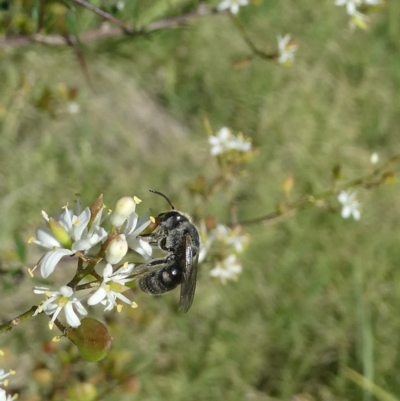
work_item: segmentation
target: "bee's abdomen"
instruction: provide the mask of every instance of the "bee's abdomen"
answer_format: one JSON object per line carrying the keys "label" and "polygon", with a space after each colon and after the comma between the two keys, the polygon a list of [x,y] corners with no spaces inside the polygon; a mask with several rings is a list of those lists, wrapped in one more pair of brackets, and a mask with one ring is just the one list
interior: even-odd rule
{"label": "bee's abdomen", "polygon": [[171,266],[168,266],[156,271],[151,272],[145,275],[139,279],[138,283],[138,287],[144,292],[149,293],[153,295],[159,295],[172,290],[182,283],[183,279],[183,273],[181,269],[175,265]]}

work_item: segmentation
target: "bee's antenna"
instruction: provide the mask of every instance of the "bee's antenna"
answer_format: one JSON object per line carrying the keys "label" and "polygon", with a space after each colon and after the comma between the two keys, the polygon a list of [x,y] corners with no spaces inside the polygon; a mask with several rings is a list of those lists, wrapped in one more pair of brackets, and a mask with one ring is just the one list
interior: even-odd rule
{"label": "bee's antenna", "polygon": [[172,209],[172,210],[176,210],[175,209],[172,203],[168,197],[162,193],[158,191],[154,190],[150,190],[152,189],[148,190],[153,193],[157,194],[161,196],[168,202]]}

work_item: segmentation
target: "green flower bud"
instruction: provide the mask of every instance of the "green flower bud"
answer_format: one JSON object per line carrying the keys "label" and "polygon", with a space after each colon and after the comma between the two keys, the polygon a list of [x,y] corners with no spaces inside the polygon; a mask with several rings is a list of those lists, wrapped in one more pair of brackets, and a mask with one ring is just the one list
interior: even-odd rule
{"label": "green flower bud", "polygon": [[50,229],[56,239],[60,242],[63,247],[67,249],[71,249],[73,242],[72,238],[70,236],[67,231],[63,228],[59,222],[54,219],[54,218],[50,217],[48,223]]}

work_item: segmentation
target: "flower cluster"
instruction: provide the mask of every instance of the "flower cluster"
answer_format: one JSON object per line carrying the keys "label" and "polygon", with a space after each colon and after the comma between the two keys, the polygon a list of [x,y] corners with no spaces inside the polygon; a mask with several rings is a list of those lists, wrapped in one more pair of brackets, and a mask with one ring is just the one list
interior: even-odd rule
{"label": "flower cluster", "polygon": [[297,45],[291,38],[288,34],[284,36],[279,35],[277,36],[278,46],[278,51],[277,62],[285,66],[289,66],[293,63],[297,49]]}
{"label": "flower cluster", "polygon": [[[29,241],[48,249],[37,265],[43,278],[49,277],[55,270],[64,256],[79,256],[78,268],[73,279],[66,285],[62,285],[58,290],[52,290],[47,287],[34,287],[34,294],[44,295],[46,299],[39,305],[34,315],[44,312],[51,317],[49,328],[53,327],[60,312],[64,310],[66,321],[72,327],[77,327],[81,324],[79,315],[85,316],[88,312],[83,304],[84,300],[90,306],[100,304],[104,305],[106,311],[116,308],[120,311],[122,306],[117,304],[117,299],[133,307],[138,306],[121,293],[129,289],[124,285],[134,279],[134,271],[135,265],[126,263],[121,266],[117,266],[125,256],[130,248],[141,256],[145,262],[151,259],[152,251],[151,245],[138,236],[152,223],[148,213],[140,218],[135,210],[140,200],[135,197],[123,197],[116,202],[114,210],[103,217],[103,208],[102,197],[98,197],[91,207],[87,207],[82,211],[78,200],[75,212],[66,206],[60,214],[50,218],[45,212],[41,212],[48,226],[37,229],[35,238]],[[106,263],[101,275],[95,269],[103,259]],[[92,292],[77,296],[77,290],[92,290]],[[88,277],[92,280],[94,276],[95,280],[87,282]],[[84,278],[84,283],[80,284]]]}
{"label": "flower cluster", "polygon": [[224,225],[219,224],[211,230],[207,230],[204,220],[200,225],[200,232],[202,240],[202,244],[199,256],[199,261],[201,262],[207,259],[212,262],[213,266],[210,272],[210,276],[218,278],[224,283],[228,280],[236,280],[238,276],[242,271],[242,267],[236,256],[243,252],[249,240],[249,236],[243,232],[242,228],[238,226],[232,229]]}
{"label": "flower cluster", "polygon": [[239,12],[239,8],[242,6],[246,6],[250,3],[249,2],[248,0],[224,0],[217,6],[217,10],[220,11],[229,10],[232,14],[236,14]]}
{"label": "flower cluster", "polygon": [[223,127],[218,131],[217,135],[211,135],[208,140],[211,147],[211,155],[216,156],[230,151],[243,152],[247,152],[251,150],[251,143],[249,139],[243,137],[243,135],[239,133],[237,137],[233,135],[230,129]]}
{"label": "flower cluster", "polygon": [[361,208],[361,203],[358,202],[356,198],[356,192],[348,191],[341,191],[338,197],[339,202],[343,205],[341,214],[343,218],[348,219],[351,215],[355,220],[359,220],[361,216],[360,210]]}

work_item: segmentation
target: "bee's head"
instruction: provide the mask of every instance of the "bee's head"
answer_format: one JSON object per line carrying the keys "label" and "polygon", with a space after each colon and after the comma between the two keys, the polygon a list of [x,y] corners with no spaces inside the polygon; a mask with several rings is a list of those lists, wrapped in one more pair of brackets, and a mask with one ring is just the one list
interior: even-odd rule
{"label": "bee's head", "polygon": [[175,229],[185,222],[189,222],[189,219],[185,215],[178,211],[174,210],[168,212],[162,213],[158,215],[156,221],[162,226],[169,230]]}

